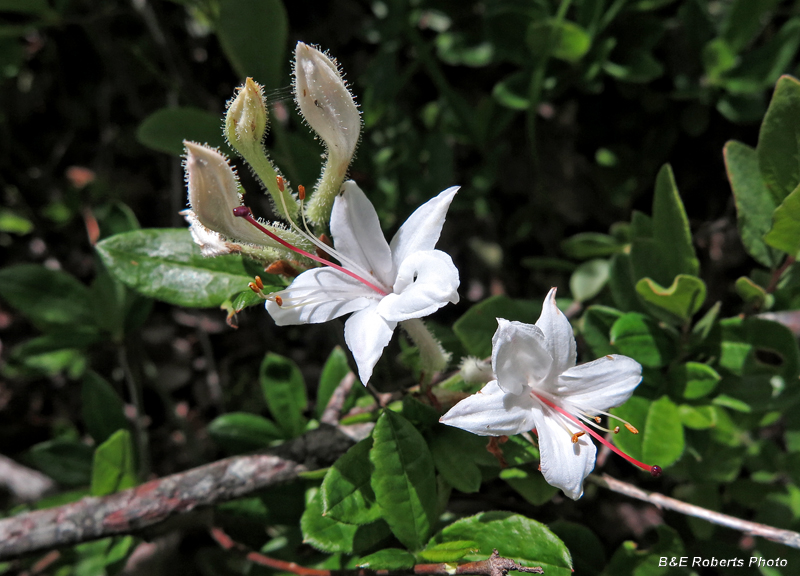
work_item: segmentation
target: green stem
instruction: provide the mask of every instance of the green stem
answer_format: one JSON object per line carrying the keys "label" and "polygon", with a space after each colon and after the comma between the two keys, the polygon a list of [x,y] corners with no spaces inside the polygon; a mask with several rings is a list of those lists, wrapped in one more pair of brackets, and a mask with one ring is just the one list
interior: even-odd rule
{"label": "green stem", "polygon": [[150,465],[149,442],[146,430],[142,420],[144,414],[143,407],[143,399],[141,386],[134,376],[131,369],[128,359],[127,349],[124,343],[118,347],[118,361],[124,372],[126,385],[133,405],[135,410],[134,421],[134,425],[139,458],[139,479],[146,481],[150,473]]}
{"label": "green stem", "polygon": [[287,183],[282,191],[278,188],[277,179],[278,174],[261,146],[259,148],[242,155],[255,174],[261,181],[273,199],[275,209],[285,220],[294,220],[297,216],[299,212],[299,207],[297,202],[292,195]]}
{"label": "green stem", "polygon": [[421,386],[424,392],[435,374],[446,368],[450,358],[450,354],[445,351],[439,342],[431,333],[421,319],[412,319],[401,322],[401,325],[418,348],[420,352],[421,365],[423,376]]}

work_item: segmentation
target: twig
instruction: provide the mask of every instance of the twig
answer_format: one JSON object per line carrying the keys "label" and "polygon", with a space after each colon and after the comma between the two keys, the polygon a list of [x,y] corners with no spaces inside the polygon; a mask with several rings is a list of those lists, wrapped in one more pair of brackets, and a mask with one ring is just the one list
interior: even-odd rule
{"label": "twig", "polygon": [[16,499],[26,502],[33,502],[55,489],[55,482],[50,478],[42,473],[28,468],[7,457],[0,455],[0,486],[5,486]]}
{"label": "twig", "polygon": [[648,492],[632,485],[603,474],[602,476],[590,475],[588,479],[598,485],[618,493],[650,503],[657,506],[702,519],[715,524],[738,530],[750,535],[762,537],[795,548],[800,548],[800,533],[741,519],[677,500],[658,493]]}
{"label": "twig", "polygon": [[0,560],[10,559],[21,555],[79,543],[115,535],[133,533],[160,524],[173,517],[296,479],[301,472],[330,465],[354,443],[338,429],[323,425],[289,442],[263,453],[230,458],[149,482],[134,488],[104,497],[88,497],[67,505],[23,514],[0,520]]}
{"label": "twig", "polygon": [[766,289],[767,294],[773,293],[777,286],[780,279],[786,270],[790,267],[795,263],[795,257],[790,256],[785,259],[783,264],[772,273],[769,285]]}
{"label": "twig", "polygon": [[214,527],[210,531],[212,537],[220,546],[226,550],[236,549],[246,554],[247,559],[257,564],[278,570],[295,574],[299,576],[386,576],[399,575],[443,576],[464,575],[504,576],[510,571],[541,574],[545,573],[541,567],[525,567],[508,558],[500,557],[496,548],[488,560],[464,563],[453,568],[452,564],[447,563],[429,564],[418,564],[409,569],[401,570],[374,570],[363,568],[335,570],[315,569],[301,566],[293,562],[288,562],[270,557],[260,553],[252,551],[243,545],[234,541],[220,528]]}
{"label": "twig", "polygon": [[336,425],[340,419],[342,410],[348,395],[354,384],[355,380],[355,375],[351,370],[340,382],[335,389],[328,402],[320,418],[320,422],[325,424]]}

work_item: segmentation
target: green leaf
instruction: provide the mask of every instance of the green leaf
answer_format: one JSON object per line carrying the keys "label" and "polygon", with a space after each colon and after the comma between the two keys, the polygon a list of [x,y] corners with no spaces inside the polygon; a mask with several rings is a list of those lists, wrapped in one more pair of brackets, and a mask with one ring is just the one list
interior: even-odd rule
{"label": "green leaf", "polygon": [[695,254],[688,220],[670,166],[666,164],[658,173],[656,180],[652,219],[648,219],[639,214],[634,214],[632,233],[631,259],[635,280],[647,277],[651,278],[663,286],[671,285],[678,274],[697,276],[699,271],[699,263]]}
{"label": "green leaf", "polygon": [[696,399],[706,396],[714,390],[722,377],[712,368],[706,364],[695,362],[687,362],[676,366],[670,371],[670,378],[677,391],[677,393],[688,399]]}
{"label": "green leaf", "polygon": [[759,309],[763,307],[769,308],[774,301],[774,297],[767,293],[765,289],[758,285],[749,278],[743,276],[737,279],[735,285],[735,289],[737,293],[743,300],[747,304]]}
{"label": "green leaf", "polygon": [[562,241],[560,246],[565,255],[573,259],[582,260],[599,257],[607,257],[622,251],[625,247],[618,239],[610,235],[592,232],[585,232],[577,234]]}
{"label": "green leaf", "polygon": [[50,270],[42,266],[33,264],[21,264],[7,267],[0,271],[0,295],[13,307],[22,313],[38,328],[44,331],[60,327],[95,326],[92,303],[88,288],[73,277],[61,271]]}
{"label": "green leaf", "polygon": [[322,494],[324,512],[326,516],[338,521],[359,525],[370,523],[382,518],[382,511],[376,502],[376,496],[370,484],[372,469],[369,454],[373,441],[371,437],[359,442],[338,459],[328,471],[320,489]]}
{"label": "green leaf", "polygon": [[665,288],[649,278],[643,278],[636,283],[636,291],[644,301],[655,307],[656,314],[666,320],[675,323],[687,323],[700,308],[705,301],[706,293],[705,283],[697,277],[680,274],[676,277],[669,288]]}
{"label": "green leaf", "polygon": [[559,520],[549,524],[549,528],[561,539],[572,553],[575,573],[589,576],[599,574],[601,569],[606,563],[605,548],[598,536],[589,528],[580,523]]}
{"label": "green leaf", "polygon": [[29,220],[8,209],[0,209],[0,232],[13,233],[13,234],[24,235],[32,231],[34,227],[33,223]]}
{"label": "green leaf", "polygon": [[233,255],[204,259],[187,229],[147,229],[120,234],[99,242],[96,248],[107,268],[115,278],[141,294],[176,305],[191,307],[218,307],[245,288],[252,279],[244,265],[242,257]]}
{"label": "green leaf", "polygon": [[473,541],[479,544],[480,552],[467,554],[464,559],[468,561],[485,560],[496,547],[501,556],[513,559],[524,566],[540,566],[548,576],[570,576],[572,565],[570,554],[563,542],[544,525],[526,517],[508,512],[491,511],[458,520],[446,527],[432,538],[431,544],[458,541]]}
{"label": "green leaf", "polygon": [[608,260],[600,259],[592,259],[581,264],[570,277],[570,290],[575,300],[582,302],[589,300],[597,295],[603,288],[606,284],[609,278],[609,270],[610,264]]}
{"label": "green leaf", "polygon": [[780,0],[733,0],[732,4],[726,14],[721,27],[721,34],[734,51],[739,52],[753,39],[764,26],[763,18],[769,11],[773,10]]}
{"label": "green leaf", "polygon": [[610,410],[613,414],[629,422],[639,430],[639,434],[631,434],[624,430],[614,437],[614,442],[624,451],[634,458],[650,465],[658,465],[665,469],[673,464],[682,454],[685,446],[683,429],[678,408],[666,395],[652,402],[636,395],[621,406]]}
{"label": "green leaf", "polygon": [[701,342],[707,338],[716,324],[717,318],[722,305],[718,300],[694,326],[692,330],[693,336]]}
{"label": "green leaf", "polygon": [[594,356],[597,357],[616,353],[616,349],[610,344],[610,332],[613,325],[619,318],[623,316],[623,313],[613,308],[599,305],[595,305],[587,308],[580,321],[580,334],[590,347]]}
{"label": "green leaf", "polygon": [[0,11],[5,12],[14,12],[32,15],[43,15],[50,11],[50,9],[47,0],[0,0]]}
{"label": "green leaf", "polygon": [[541,311],[541,303],[524,300],[514,300],[504,296],[493,296],[473,306],[454,323],[453,330],[461,341],[468,354],[481,358],[491,356],[491,339],[497,328],[496,317],[505,318],[528,323],[535,323]]}
{"label": "green leaf", "polygon": [[423,437],[405,418],[386,409],[378,420],[373,433],[373,446],[370,452],[370,459],[375,469],[370,480],[377,501],[384,513],[384,518],[397,538],[410,549],[415,550],[422,548],[437,519],[436,485],[433,461]]}
{"label": "green leaf", "polygon": [[755,149],[736,141],[728,141],[723,150],[727,173],[734,197],[737,213],[737,224],[744,247],[753,258],[763,265],[773,268],[779,263],[779,255],[767,246],[763,238],[772,226],[772,217],[777,204],[774,198],[765,185],[759,166],[758,154]]}
{"label": "green leaf", "polygon": [[318,418],[321,417],[334,392],[344,378],[351,371],[349,367],[347,355],[340,346],[335,346],[325,363],[320,378],[317,394],[315,412]]}
{"label": "green leaf", "polygon": [[217,148],[229,155],[233,152],[226,144],[222,133],[221,122],[221,115],[195,108],[187,107],[180,108],[163,108],[153,113],[144,120],[139,126],[136,133],[137,140],[145,146],[157,151],[180,156],[184,153],[183,141],[187,140],[204,144]]}
{"label": "green leaf", "polygon": [[621,353],[631,357],[647,367],[657,368],[667,365],[676,354],[675,345],[671,337],[649,318],[639,313],[628,313],[618,319],[613,325],[610,333],[612,345]]}
{"label": "green leaf", "polygon": [[57,439],[37,444],[30,449],[26,456],[26,460],[35,467],[58,482],[67,486],[88,485],[91,477],[93,452],[92,448],[78,441]]}
{"label": "green leaf", "polygon": [[256,414],[240,412],[231,412],[217,417],[209,424],[207,429],[209,436],[229,453],[241,453],[253,451],[268,447],[271,443],[284,437],[282,431],[271,421]]}
{"label": "green leaf", "polygon": [[498,103],[507,108],[514,110],[523,111],[528,109],[530,105],[530,101],[527,94],[528,86],[530,82],[530,74],[524,71],[520,71],[512,74],[502,80],[495,85],[492,91],[492,96]]}
{"label": "green leaf", "polygon": [[443,425],[434,427],[429,442],[429,447],[437,471],[452,487],[464,493],[473,493],[479,491],[482,480],[482,474],[476,462],[476,456],[485,451],[486,439],[453,427]]}
{"label": "green leaf", "polygon": [[769,245],[786,253],[793,257],[797,256],[800,249],[800,186],[793,190],[774,211],[772,227],[764,237],[764,241]]}
{"label": "green leaf", "polygon": [[456,562],[468,554],[479,551],[479,544],[471,540],[457,540],[444,542],[438,544],[430,545],[419,552],[419,556],[425,561],[438,563],[447,563]]}
{"label": "green leaf", "polygon": [[321,492],[311,488],[300,523],[304,542],[324,552],[333,553],[339,552],[350,553],[359,553],[369,549],[390,535],[389,529],[385,522],[381,521],[366,525],[360,526],[342,523],[323,515],[322,498]]}
{"label": "green leaf", "polygon": [[668,561],[673,558],[677,561],[685,555],[684,546],[677,532],[673,529],[665,525],[656,526],[659,541],[648,549],[640,549],[638,543],[631,541],[624,542],[614,554],[602,574],[609,576],[659,576],[664,575],[677,576],[687,574],[680,568],[676,569],[669,567],[663,568],[658,566],[663,563],[665,557]]}
{"label": "green leaf", "polygon": [[685,427],[697,430],[707,429],[715,426],[717,421],[717,410],[712,406],[695,406],[683,404],[678,407],[681,422]]}
{"label": "green leaf", "polygon": [[267,353],[260,367],[260,382],[267,405],[273,417],[288,439],[298,436],[305,430],[306,421],[303,414],[307,404],[307,398],[304,380],[299,368],[292,360],[273,353]]}
{"label": "green leaf", "polygon": [[95,449],[92,471],[91,490],[92,496],[103,496],[135,486],[137,482],[134,460],[134,450],[130,432],[126,430],[119,430]]}
{"label": "green leaf", "polygon": [[711,40],[704,46],[702,55],[704,67],[709,81],[714,84],[718,83],[724,73],[736,66],[737,62],[737,56],[733,51],[729,44],[722,38],[717,37]]}
{"label": "green leaf", "polygon": [[591,37],[583,28],[574,22],[566,21],[559,22],[553,19],[543,21],[539,20],[532,22],[528,30],[527,43],[532,52],[539,55],[547,53],[548,48],[552,57],[574,63],[580,60],[588,51],[591,46]]}
{"label": "green leaf", "polygon": [[521,468],[506,468],[500,472],[500,477],[528,502],[534,505],[538,506],[550,501],[559,490],[558,488],[548,484],[539,470],[528,469],[522,466]]}
{"label": "green leaf", "polygon": [[82,386],[82,416],[90,435],[98,445],[104,442],[119,429],[128,429],[128,421],[125,415],[123,402],[112,386],[104,379],[93,371],[88,371],[84,376]]}
{"label": "green leaf", "polygon": [[406,570],[411,568],[415,565],[416,561],[415,557],[407,551],[395,548],[387,548],[361,558],[356,563],[357,567],[373,570]]}
{"label": "green leaf", "polygon": [[270,90],[279,88],[282,84],[286,45],[288,34],[288,19],[283,3],[279,0],[222,0],[216,29],[223,51],[241,80],[250,76]]}
{"label": "green leaf", "polygon": [[782,76],[778,81],[770,104],[761,126],[757,149],[759,164],[764,181],[777,206],[800,184],[800,81],[790,76]]}
{"label": "green leaf", "polygon": [[635,284],[633,276],[633,268],[630,254],[624,253],[617,253],[611,257],[608,283],[610,292],[615,306],[624,312],[645,311],[642,305],[635,289]]}

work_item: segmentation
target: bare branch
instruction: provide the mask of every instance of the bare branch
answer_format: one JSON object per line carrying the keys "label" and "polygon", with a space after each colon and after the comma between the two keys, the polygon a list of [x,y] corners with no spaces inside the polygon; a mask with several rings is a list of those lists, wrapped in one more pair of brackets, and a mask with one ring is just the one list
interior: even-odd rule
{"label": "bare branch", "polygon": [[258,490],[296,479],[301,472],[330,465],[353,444],[353,440],[337,429],[325,425],[265,453],[229,458],[160,479],[106,497],[88,497],[64,506],[31,512],[0,520],[0,560],[13,558],[21,555],[115,535],[133,533],[159,524],[173,517],[221,502],[246,495]]}
{"label": "bare branch", "polygon": [[48,493],[52,492],[55,487],[55,482],[47,476],[37,471],[28,468],[7,457],[0,455],[0,486],[5,486],[15,499],[26,502],[36,501]]}
{"label": "bare branch", "polygon": [[672,510],[690,516],[700,518],[712,523],[730,528],[755,536],[759,536],[795,548],[800,548],[800,533],[740,519],[732,516],[713,511],[653,492],[648,492],[630,484],[623,482],[605,474],[601,476],[591,475],[587,478],[598,485],[618,493],[650,503],[662,508]]}

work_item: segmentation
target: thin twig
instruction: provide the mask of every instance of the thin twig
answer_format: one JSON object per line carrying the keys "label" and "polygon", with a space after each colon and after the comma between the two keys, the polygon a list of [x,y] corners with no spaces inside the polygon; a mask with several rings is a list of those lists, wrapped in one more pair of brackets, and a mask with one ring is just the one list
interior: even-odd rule
{"label": "thin twig", "polygon": [[780,279],[786,270],[790,267],[795,263],[795,257],[789,256],[780,267],[773,271],[768,287],[765,289],[767,294],[773,293],[777,286]]}
{"label": "thin twig", "polygon": [[341,413],[348,395],[354,385],[356,377],[354,373],[350,370],[336,387],[327,404],[320,418],[321,423],[333,425],[337,425],[341,417]]}
{"label": "thin twig", "polygon": [[118,360],[121,367],[122,367],[131,402],[135,410],[134,421],[134,427],[136,434],[136,444],[138,449],[139,467],[139,475],[140,479],[146,479],[150,474],[150,462],[149,439],[143,418],[144,418],[144,411],[142,389],[141,385],[134,376],[129,363],[126,344],[123,343],[118,346]]}
{"label": "thin twig", "polygon": [[702,519],[715,524],[727,527],[755,536],[759,536],[795,548],[800,548],[800,533],[740,519],[732,516],[713,511],[653,492],[649,492],[604,474],[602,476],[590,475],[588,479],[598,485],[618,493],[650,503],[657,506]]}
{"label": "thin twig", "polygon": [[323,425],[317,429],[264,453],[229,458],[149,482],[134,488],[104,497],[88,497],[67,505],[27,513],[0,520],[0,561],[31,553],[121,534],[129,534],[151,528],[174,517],[276,485],[297,479],[301,472],[328,466],[355,443],[339,429]]}
{"label": "thin twig", "polygon": [[363,568],[332,570],[308,568],[294,563],[273,558],[251,550],[230,538],[222,529],[215,527],[210,529],[211,536],[223,549],[230,550],[235,549],[246,554],[247,559],[257,564],[278,570],[302,576],[388,576],[399,575],[442,576],[465,575],[504,576],[510,571],[543,574],[543,569],[539,567],[525,567],[508,558],[500,557],[496,548],[487,560],[465,563],[454,567],[449,563],[427,564],[418,564],[408,569],[394,570],[372,570]]}

